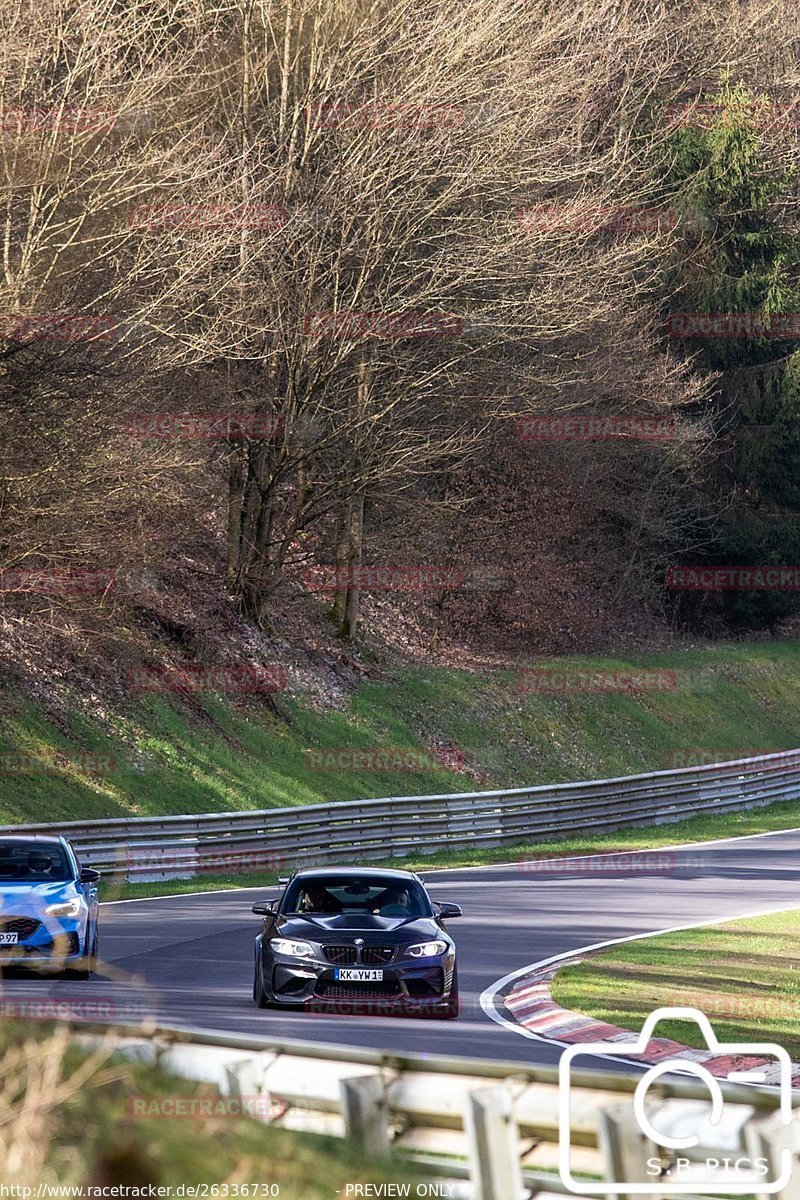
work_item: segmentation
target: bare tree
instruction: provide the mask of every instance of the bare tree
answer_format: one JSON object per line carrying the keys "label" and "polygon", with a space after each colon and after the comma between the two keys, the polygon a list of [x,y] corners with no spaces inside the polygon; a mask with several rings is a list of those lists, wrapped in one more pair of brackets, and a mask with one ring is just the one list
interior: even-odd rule
{"label": "bare tree", "polygon": [[[623,0],[473,0],[468,21],[456,0],[259,0],[128,2],[47,0],[35,9],[0,3],[3,234],[0,408],[0,565],[124,556],[139,562],[167,546],[177,519],[201,527],[222,479],[227,581],[248,614],[264,624],[273,592],[283,578],[322,555],[346,570],[333,607],[344,636],[354,636],[359,611],[358,566],[371,555],[369,515],[388,505],[432,503],[436,481],[481,453],[488,425],[529,412],[670,412],[694,405],[703,390],[662,342],[655,294],[676,215],[660,183],[669,151],[667,110],[716,77],[722,62],[788,90],[797,71],[797,16],[778,0],[727,6],[724,22],[713,0],[691,7]],[[204,444],[125,437],[124,418],[167,408],[264,418],[210,453]],[[86,335],[45,337],[38,319],[56,315],[97,320]],[[666,457],[655,475],[671,480],[675,464]],[[662,214],[638,226],[630,213]]]}

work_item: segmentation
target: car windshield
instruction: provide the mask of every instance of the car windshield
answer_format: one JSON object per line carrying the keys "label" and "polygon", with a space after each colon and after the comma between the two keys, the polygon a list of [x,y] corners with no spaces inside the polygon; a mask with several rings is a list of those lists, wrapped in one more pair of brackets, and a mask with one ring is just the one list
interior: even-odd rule
{"label": "car windshield", "polygon": [[66,881],[73,878],[73,872],[63,847],[58,843],[38,845],[23,841],[4,840],[0,842],[0,884],[13,882],[40,883],[52,881]]}
{"label": "car windshield", "polygon": [[366,875],[360,875],[346,878],[318,876],[307,878],[300,877],[289,883],[282,908],[283,913],[326,915],[341,914],[369,914],[387,917],[414,918],[433,915],[427,895],[421,885],[412,880],[394,880]]}

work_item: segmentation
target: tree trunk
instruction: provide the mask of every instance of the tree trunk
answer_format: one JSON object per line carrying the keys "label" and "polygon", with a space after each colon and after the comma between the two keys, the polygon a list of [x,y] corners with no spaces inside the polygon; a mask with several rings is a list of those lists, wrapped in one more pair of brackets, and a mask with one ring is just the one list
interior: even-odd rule
{"label": "tree trunk", "polygon": [[[353,504],[352,498],[348,497],[343,504],[338,517],[334,556],[337,580],[340,576],[345,577],[350,560],[350,540]],[[344,577],[342,582],[337,585],[334,595],[333,608],[333,613],[339,627],[343,628],[346,612],[348,585]]]}
{"label": "tree trunk", "polygon": [[342,635],[346,641],[352,641],[356,635],[360,601],[360,587],[358,583],[357,570],[362,564],[364,497],[362,492],[354,501],[351,506],[349,566],[353,572],[347,590]]}
{"label": "tree trunk", "polygon": [[241,538],[240,563],[240,578],[244,580],[257,565],[258,555],[258,534],[262,505],[261,489],[266,461],[267,450],[263,445],[256,448],[250,443],[248,453],[248,468],[244,499]]}
{"label": "tree trunk", "polygon": [[242,522],[242,514],[244,494],[244,457],[242,447],[234,446],[230,452],[228,481],[229,485],[228,519],[227,530],[227,566],[226,575],[228,587],[235,587],[239,571],[241,548]]}

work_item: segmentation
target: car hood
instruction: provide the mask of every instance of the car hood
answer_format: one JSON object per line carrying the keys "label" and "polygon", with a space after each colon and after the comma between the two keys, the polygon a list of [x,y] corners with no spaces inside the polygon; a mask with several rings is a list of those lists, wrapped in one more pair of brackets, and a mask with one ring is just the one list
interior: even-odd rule
{"label": "car hood", "polygon": [[283,936],[289,936],[315,941],[330,941],[340,934],[346,941],[350,935],[359,934],[389,936],[390,941],[402,941],[421,940],[445,936],[441,928],[433,918],[413,918],[385,917],[369,914],[336,914],[328,916],[289,916],[278,919],[277,930]]}
{"label": "car hood", "polygon": [[53,881],[45,883],[33,884],[22,882],[0,883],[0,920],[4,914],[15,914],[42,913],[46,907],[59,901],[73,898],[80,893],[72,881]]}

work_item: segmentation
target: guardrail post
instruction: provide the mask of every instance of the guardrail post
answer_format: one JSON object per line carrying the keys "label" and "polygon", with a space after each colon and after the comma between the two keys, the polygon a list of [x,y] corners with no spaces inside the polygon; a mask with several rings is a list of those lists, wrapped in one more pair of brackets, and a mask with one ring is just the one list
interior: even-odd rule
{"label": "guardrail post", "polygon": [[470,1167],[476,1200],[515,1200],[526,1195],[522,1179],[519,1157],[519,1135],[513,1112],[512,1096],[508,1088],[501,1085],[474,1089],[467,1095],[464,1114],[464,1124],[469,1146]]}
{"label": "guardrail post", "polygon": [[237,1062],[226,1065],[224,1071],[227,1094],[242,1099],[260,1092],[263,1075],[263,1068],[261,1057],[253,1055]]}
{"label": "guardrail post", "polygon": [[379,1074],[371,1074],[340,1080],[341,1104],[347,1138],[356,1151],[368,1158],[379,1158],[388,1156],[390,1147],[388,1124],[388,1111],[383,1077]]}
{"label": "guardrail post", "polygon": [[[648,1176],[648,1157],[653,1156],[655,1149],[645,1136],[637,1123],[632,1104],[614,1104],[598,1110],[598,1141],[605,1164],[605,1177],[610,1183],[608,1197],[615,1196],[614,1183],[658,1182],[652,1176]],[[651,1200],[640,1192],[638,1200]],[[626,1200],[635,1200],[630,1195]]]}
{"label": "guardrail post", "polygon": [[[744,1129],[745,1144],[749,1157],[753,1160],[760,1158],[766,1159],[769,1170],[764,1179],[765,1184],[780,1179],[784,1150],[789,1150],[793,1168],[788,1181],[781,1190],[769,1194],[777,1200],[798,1200],[800,1196],[800,1174],[797,1168],[800,1149],[800,1124],[795,1113],[791,1124],[785,1124],[775,1116],[750,1119]],[[760,1200],[765,1200],[767,1193],[759,1191],[759,1186],[756,1182],[753,1186],[753,1193]]]}

